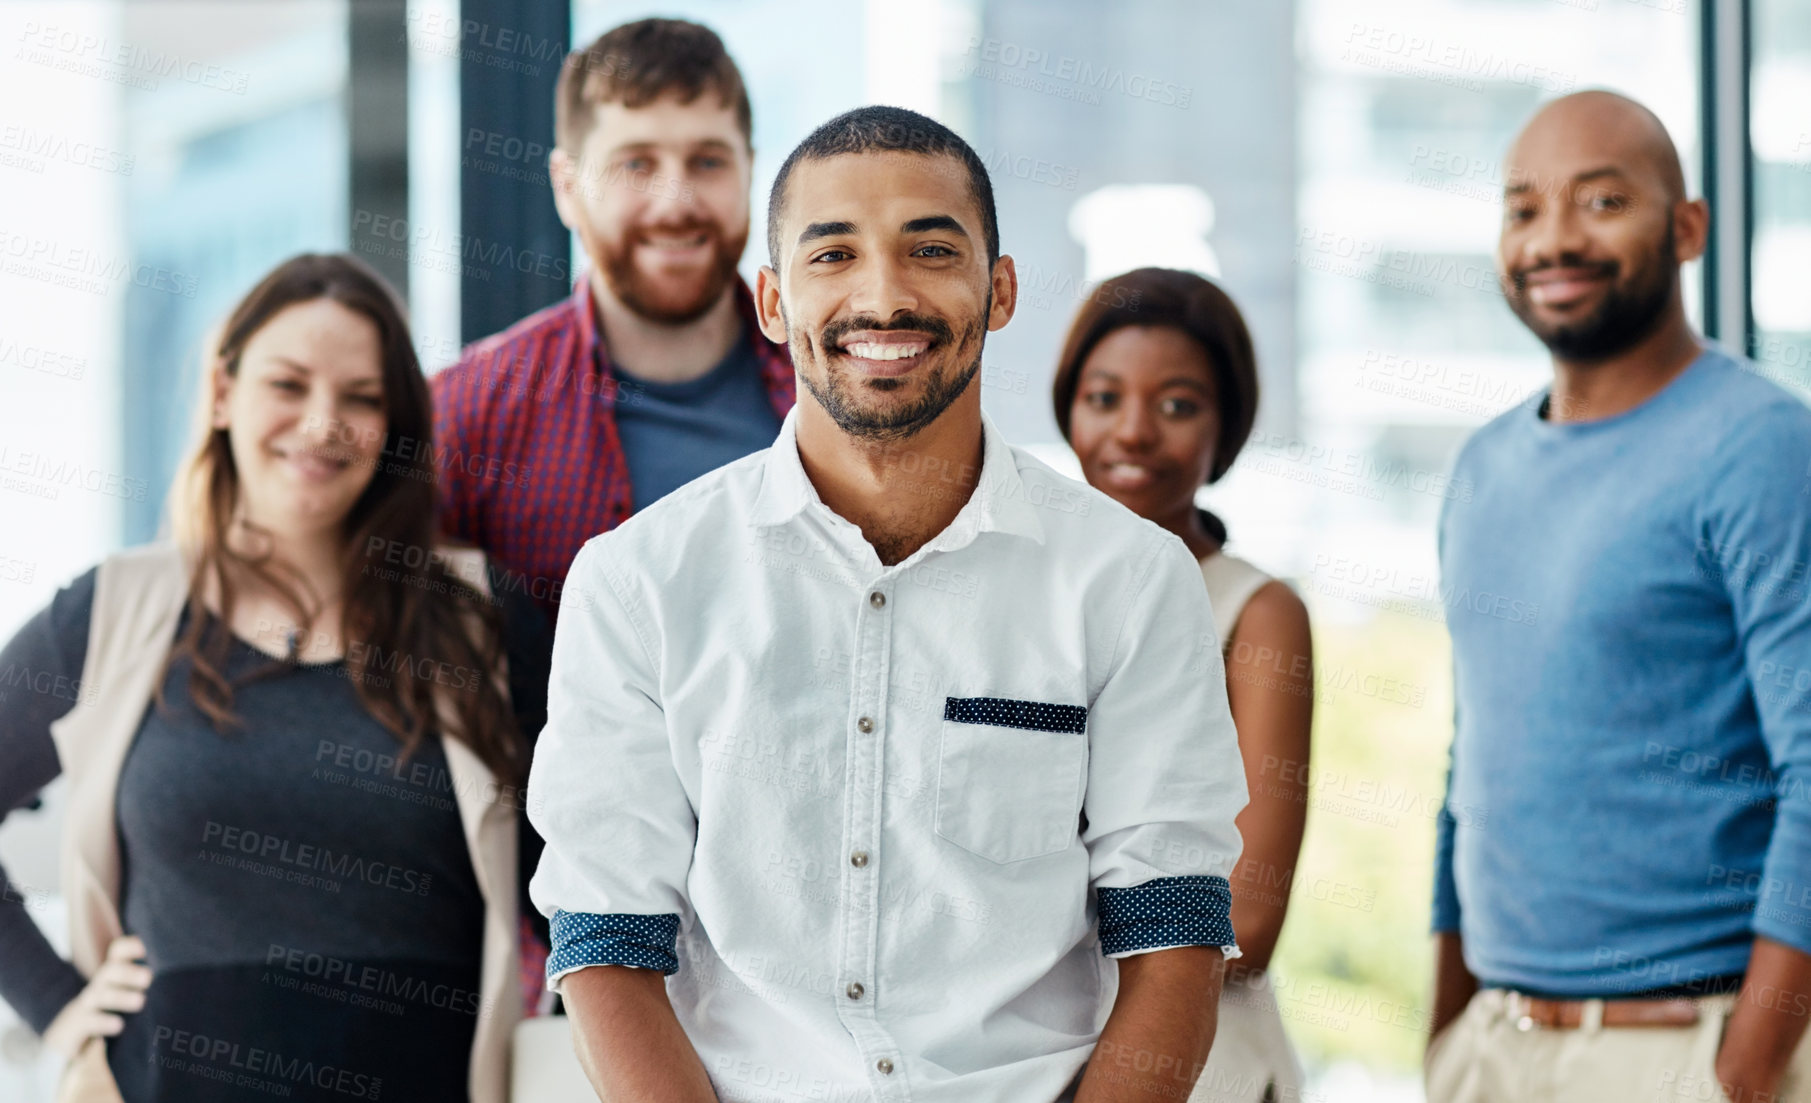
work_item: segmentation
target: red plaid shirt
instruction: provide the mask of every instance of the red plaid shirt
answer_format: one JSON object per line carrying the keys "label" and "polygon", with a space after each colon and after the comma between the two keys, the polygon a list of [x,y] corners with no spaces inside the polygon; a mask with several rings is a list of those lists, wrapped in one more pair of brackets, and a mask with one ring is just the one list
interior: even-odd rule
{"label": "red plaid shirt", "polygon": [[[439,455],[442,526],[448,536],[482,547],[502,567],[514,573],[509,583],[527,589],[553,620],[569,565],[587,539],[617,526],[633,512],[630,477],[613,412],[616,401],[634,386],[616,380],[597,325],[589,279],[580,278],[572,298],[529,316],[507,330],[469,346],[458,362],[432,377],[435,447]],[[755,346],[768,396],[782,418],[795,402],[795,378],[787,349],[766,339],[758,327],[752,294],[739,282],[736,304]]]}

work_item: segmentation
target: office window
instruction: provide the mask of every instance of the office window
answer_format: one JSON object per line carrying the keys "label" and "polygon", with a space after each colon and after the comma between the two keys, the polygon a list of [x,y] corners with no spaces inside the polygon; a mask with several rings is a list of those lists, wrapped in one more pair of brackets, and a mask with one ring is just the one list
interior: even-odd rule
{"label": "office window", "polygon": [[1764,374],[1811,397],[1811,4],[1803,0],[1754,0],[1750,8],[1751,42],[1750,102],[1754,209],[1751,290],[1755,334],[1751,352]]}
{"label": "office window", "polygon": [[[1510,313],[1497,286],[1494,257],[1508,144],[1539,103],[1573,90],[1607,86],[1655,109],[1677,144],[1691,183],[1698,174],[1696,5],[1670,0],[1522,0],[1393,0],[1355,5],[1334,0],[1298,0],[1297,332],[1302,421],[1286,439],[1263,438],[1216,493],[1238,539],[1243,516],[1257,519],[1263,541],[1253,558],[1294,578],[1315,619],[1318,691],[1308,834],[1274,971],[1286,1026],[1314,1072],[1313,1085],[1329,1099],[1416,1099],[1431,969],[1427,937],[1434,816],[1444,795],[1445,751],[1451,734],[1450,661],[1437,587],[1434,524],[1443,502],[1478,492],[1446,479],[1455,448],[1476,427],[1543,387],[1551,375],[1546,352]],[[1687,299],[1696,313],[1697,275],[1687,268]]]}

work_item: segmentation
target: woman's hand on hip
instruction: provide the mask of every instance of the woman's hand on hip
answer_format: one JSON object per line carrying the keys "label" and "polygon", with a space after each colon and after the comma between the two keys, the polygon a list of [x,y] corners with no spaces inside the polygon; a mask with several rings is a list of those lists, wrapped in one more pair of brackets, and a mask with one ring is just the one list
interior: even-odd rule
{"label": "woman's hand on hip", "polygon": [[125,936],[110,942],[105,960],[86,986],[53,1020],[43,1035],[44,1045],[68,1058],[73,1058],[90,1038],[118,1035],[124,1028],[123,1015],[141,1010],[145,1002],[145,993],[152,981],[152,970],[142,962],[147,952],[142,940],[135,936]]}

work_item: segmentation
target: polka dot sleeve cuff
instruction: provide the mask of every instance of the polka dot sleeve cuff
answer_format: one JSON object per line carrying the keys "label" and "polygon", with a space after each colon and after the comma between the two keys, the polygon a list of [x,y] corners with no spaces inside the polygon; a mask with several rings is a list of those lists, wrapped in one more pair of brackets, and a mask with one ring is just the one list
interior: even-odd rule
{"label": "polka dot sleeve cuff", "polygon": [[676,940],[680,918],[675,914],[644,915],[638,914],[595,914],[563,911],[555,911],[551,924],[552,951],[546,962],[546,975],[550,987],[564,974],[589,966],[616,965],[658,970],[666,974],[677,973]]}
{"label": "polka dot sleeve cuff", "polygon": [[1200,945],[1220,947],[1228,960],[1240,956],[1230,919],[1231,894],[1228,879],[1218,876],[1192,875],[1157,878],[1131,888],[1098,888],[1098,924],[1102,953],[1110,957],[1166,948]]}

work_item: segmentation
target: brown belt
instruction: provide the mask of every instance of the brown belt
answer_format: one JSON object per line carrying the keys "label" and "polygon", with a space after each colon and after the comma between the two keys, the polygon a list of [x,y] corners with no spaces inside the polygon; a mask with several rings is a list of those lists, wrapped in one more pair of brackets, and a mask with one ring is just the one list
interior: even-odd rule
{"label": "brown belt", "polygon": [[[1700,1010],[1695,999],[1687,997],[1674,998],[1602,1000],[1602,1027],[1681,1027],[1695,1025],[1700,1019]],[[1543,999],[1509,991],[1505,1006],[1509,1015],[1515,1018],[1517,1029],[1525,1031],[1538,1027],[1545,1029],[1576,1029],[1582,1024],[1586,1001]]]}

